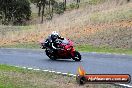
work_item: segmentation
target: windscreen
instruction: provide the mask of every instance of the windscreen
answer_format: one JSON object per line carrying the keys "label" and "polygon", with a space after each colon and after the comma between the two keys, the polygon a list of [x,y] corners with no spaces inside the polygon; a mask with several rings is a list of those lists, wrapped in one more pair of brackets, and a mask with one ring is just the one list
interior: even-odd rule
{"label": "windscreen", "polygon": [[62,43],[67,45],[68,43],[69,45],[69,41],[66,39],[65,38],[62,42]]}

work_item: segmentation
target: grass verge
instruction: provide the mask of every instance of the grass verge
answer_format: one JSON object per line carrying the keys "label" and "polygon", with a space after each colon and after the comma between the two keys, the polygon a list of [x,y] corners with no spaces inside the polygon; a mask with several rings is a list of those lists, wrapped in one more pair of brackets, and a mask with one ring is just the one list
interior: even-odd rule
{"label": "grass verge", "polygon": [[69,88],[67,87],[72,88],[122,88],[120,87],[108,84],[86,84],[81,86],[77,84],[75,78],[66,76],[58,75],[57,75],[54,73],[45,72],[39,71],[34,71],[25,69],[21,69],[16,67],[5,65],[0,65],[0,88]]}
{"label": "grass verge", "polygon": [[[110,53],[125,54],[132,54],[132,49],[128,49],[114,48],[103,46],[105,47],[101,46],[103,47],[97,47],[90,45],[75,45],[76,50],[84,52],[93,52],[106,53]],[[3,48],[21,48],[36,49],[40,49],[40,47],[38,43],[23,43],[21,44],[10,45],[0,46]]]}
{"label": "grass verge", "polygon": [[21,48],[34,49],[39,49],[40,47],[41,46],[37,43],[31,42],[33,43],[19,43],[12,45],[6,45],[0,47],[2,48]]}
{"label": "grass verge", "polygon": [[117,48],[103,47],[97,47],[90,45],[77,45],[76,48],[77,50],[85,52],[96,52],[107,53],[111,53],[124,54],[132,54],[132,49],[123,49]]}

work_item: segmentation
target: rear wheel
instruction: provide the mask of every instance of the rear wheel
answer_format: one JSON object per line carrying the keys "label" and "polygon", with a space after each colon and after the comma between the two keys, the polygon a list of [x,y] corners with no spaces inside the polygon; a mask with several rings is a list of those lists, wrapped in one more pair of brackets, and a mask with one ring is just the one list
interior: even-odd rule
{"label": "rear wheel", "polygon": [[51,52],[47,50],[45,51],[47,56],[52,60],[56,60],[56,57],[51,53],[49,53]]}
{"label": "rear wheel", "polygon": [[81,56],[79,52],[77,51],[75,51],[74,55],[73,60],[78,61],[82,60],[81,59]]}
{"label": "rear wheel", "polygon": [[52,60],[56,60],[56,57],[53,55],[52,55],[47,56]]}

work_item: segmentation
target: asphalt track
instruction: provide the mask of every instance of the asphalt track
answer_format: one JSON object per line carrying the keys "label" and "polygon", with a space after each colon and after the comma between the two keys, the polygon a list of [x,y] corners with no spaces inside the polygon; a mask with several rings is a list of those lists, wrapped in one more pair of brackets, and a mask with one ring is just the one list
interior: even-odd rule
{"label": "asphalt track", "polygon": [[17,66],[22,66],[36,68],[37,70],[37,68],[45,70],[45,69],[57,71],[64,72],[64,73],[67,72],[74,74],[76,74],[79,66],[83,66],[83,67],[88,74],[130,74],[132,77],[132,55],[109,54],[93,53],[95,52],[87,53],[81,53],[82,57],[82,60],[80,62],[76,62],[72,60],[59,60],[53,61],[48,58],[45,54],[44,50],[37,50],[19,49],[2,49],[1,47],[0,52],[0,64],[7,64]]}

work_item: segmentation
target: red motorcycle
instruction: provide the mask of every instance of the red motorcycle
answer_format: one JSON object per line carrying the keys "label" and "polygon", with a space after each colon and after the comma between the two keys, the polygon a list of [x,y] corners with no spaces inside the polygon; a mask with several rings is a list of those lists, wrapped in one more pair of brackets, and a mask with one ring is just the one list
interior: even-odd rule
{"label": "red motorcycle", "polygon": [[79,52],[75,50],[73,46],[73,42],[69,39],[66,39],[62,40],[58,39],[57,41],[58,45],[58,47],[61,47],[61,49],[60,49],[56,51],[55,51],[50,48],[46,46],[45,45],[43,41],[40,42],[41,46],[42,47],[44,47],[41,49],[45,49],[46,54],[51,60],[62,59],[72,59],[76,61],[80,61],[81,60],[81,56]]}

